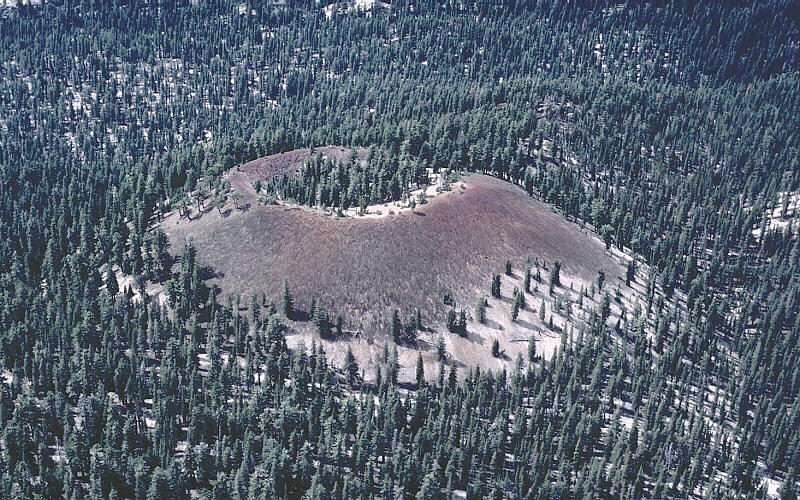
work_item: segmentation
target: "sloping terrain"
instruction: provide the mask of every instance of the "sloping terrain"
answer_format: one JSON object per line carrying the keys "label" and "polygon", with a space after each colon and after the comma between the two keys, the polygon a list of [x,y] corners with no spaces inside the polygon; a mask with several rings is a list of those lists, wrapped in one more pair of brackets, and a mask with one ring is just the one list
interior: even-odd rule
{"label": "sloping terrain", "polygon": [[[446,293],[471,315],[478,297],[489,295],[490,274],[502,272],[507,259],[513,262],[515,278],[504,276],[503,296],[509,303],[514,281],[520,288],[523,263],[527,256],[548,264],[557,259],[562,262],[562,282],[565,288],[573,287],[575,292],[592,281],[600,268],[613,284],[623,271],[617,260],[606,252],[601,242],[516,186],[492,177],[476,174],[463,176],[459,186],[410,212],[379,218],[335,218],[307,208],[259,204],[251,183],[266,176],[294,170],[309,154],[305,149],[256,160],[231,170],[227,175],[232,187],[245,195],[237,210],[230,204],[220,212],[210,207],[188,220],[173,213],[161,224],[176,251],[189,236],[194,239],[200,261],[211,268],[215,277],[211,281],[226,294],[240,293],[247,304],[252,293],[263,293],[278,304],[283,280],[288,278],[298,309],[305,310],[313,295],[333,317],[338,311],[344,315],[344,328],[371,345],[390,337],[391,310],[398,308],[404,321],[419,306],[426,330],[421,337],[430,345],[444,329],[447,306],[442,299]],[[543,335],[533,309],[521,313],[519,322],[504,321],[508,314],[494,311],[490,301],[489,324],[507,344],[513,342],[524,352],[524,340],[532,335]],[[456,358],[467,362],[481,359],[456,335],[447,343]],[[483,351],[489,352],[491,327],[470,323],[469,331],[477,334],[465,340],[483,345]],[[345,156],[349,153],[339,148],[321,148],[322,154]],[[540,299],[529,297],[529,303],[538,306]],[[507,362],[517,355],[511,350]],[[301,323],[296,330],[308,330]]]}
{"label": "sloping terrain", "polygon": [[[281,153],[275,154],[248,162],[230,171],[226,176],[233,188],[238,190],[248,197],[255,199],[255,194],[252,183],[273,176],[285,174],[298,174],[305,161],[313,155],[309,148],[304,148]],[[340,160],[346,160],[353,150],[346,148],[334,146],[328,146],[314,149],[324,156]],[[366,159],[367,150],[362,147],[354,150],[360,160]]]}

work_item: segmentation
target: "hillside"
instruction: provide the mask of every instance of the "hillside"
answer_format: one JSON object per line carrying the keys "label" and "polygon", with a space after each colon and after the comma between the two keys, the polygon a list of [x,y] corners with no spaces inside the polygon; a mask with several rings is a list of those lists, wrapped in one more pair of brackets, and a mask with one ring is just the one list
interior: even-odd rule
{"label": "hillside", "polygon": [[[246,304],[252,294],[262,294],[279,304],[283,279],[289,280],[298,307],[304,309],[313,295],[332,314],[343,313],[345,329],[356,334],[357,339],[380,345],[391,337],[390,315],[396,307],[404,320],[418,307],[424,324],[434,328],[425,337],[432,344],[438,332],[443,332],[447,307],[442,297],[451,295],[458,308],[464,308],[471,314],[478,297],[489,295],[490,274],[502,272],[507,259],[512,261],[518,281],[526,258],[537,259],[544,265],[560,259],[562,282],[576,291],[588,286],[601,268],[612,284],[624,273],[617,259],[604,250],[603,243],[543,203],[527,195],[520,187],[482,174],[465,174],[451,192],[444,192],[412,211],[378,218],[337,218],[306,207],[259,204],[252,182],[280,173],[291,172],[309,155],[308,149],[269,156],[232,169],[224,177],[245,196],[236,209],[231,201],[221,211],[208,206],[201,214],[191,210],[187,219],[174,211],[161,224],[175,250],[188,238],[194,239],[200,263],[210,268],[211,284],[219,286],[223,294],[240,294]],[[504,314],[498,314],[496,329],[479,328],[483,335],[473,338],[473,349],[453,341],[457,358],[469,366],[486,360],[492,337],[499,337],[510,353],[509,362],[527,347],[525,343],[510,344],[512,340],[546,336],[538,320],[511,323]],[[323,154],[346,156],[342,148],[320,148]],[[506,278],[507,297],[511,295],[511,278]],[[558,341],[546,343],[548,356]]]}

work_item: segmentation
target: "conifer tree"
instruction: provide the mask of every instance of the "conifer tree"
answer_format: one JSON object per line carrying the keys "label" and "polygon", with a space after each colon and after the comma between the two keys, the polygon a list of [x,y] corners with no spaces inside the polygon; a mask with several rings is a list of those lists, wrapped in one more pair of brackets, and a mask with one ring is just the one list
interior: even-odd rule
{"label": "conifer tree", "polygon": [[536,341],[533,335],[532,335],[528,342],[528,346],[527,353],[529,362],[532,363],[535,361],[536,355]]}
{"label": "conifer tree", "polygon": [[445,340],[443,336],[439,335],[436,345],[437,358],[439,362],[443,362],[446,360],[447,354]]}
{"label": "conifer tree", "polygon": [[416,363],[416,379],[417,387],[421,388],[425,385],[424,366],[423,360],[420,352],[418,352]]}
{"label": "conifer tree", "polygon": [[400,319],[399,312],[396,308],[392,311],[391,324],[392,332],[392,336],[396,343],[399,343],[403,341],[403,327],[402,323]]}
{"label": "conifer tree", "polygon": [[351,349],[348,345],[348,348],[345,359],[345,374],[346,374],[348,383],[352,386],[359,380],[359,374],[360,370],[355,357]]}
{"label": "conifer tree", "polygon": [[552,264],[550,271],[548,283],[551,289],[555,287],[560,285],[560,274],[561,264],[559,260],[555,260]]}
{"label": "conifer tree", "polygon": [[635,257],[629,261],[626,268],[626,285],[629,286],[632,281],[635,281],[635,275],[637,266]]}
{"label": "conifer tree", "polygon": [[500,274],[492,274],[491,291],[491,295],[496,298],[500,298],[501,294],[500,288],[501,289]]}
{"label": "conifer tree", "polygon": [[531,273],[531,269],[529,265],[526,265],[526,266],[524,274],[523,289],[525,293],[530,293]]}
{"label": "conifer tree", "polygon": [[285,316],[289,319],[293,319],[294,315],[294,307],[293,298],[290,292],[288,280],[284,280],[283,284],[282,299],[282,309]]}
{"label": "conifer tree", "polygon": [[119,291],[119,287],[117,279],[113,271],[109,265],[105,275],[105,280],[106,288],[108,292],[111,296],[116,296]]}
{"label": "conifer tree", "polygon": [[342,312],[340,312],[336,314],[335,321],[335,333],[337,338],[342,336],[343,332],[343,317],[341,313]]}
{"label": "conifer tree", "polygon": [[482,324],[486,321],[486,313],[487,301],[485,297],[480,297],[477,302],[475,308],[475,320]]}
{"label": "conifer tree", "polygon": [[602,291],[605,283],[605,273],[602,269],[597,271],[596,284],[598,291]]}

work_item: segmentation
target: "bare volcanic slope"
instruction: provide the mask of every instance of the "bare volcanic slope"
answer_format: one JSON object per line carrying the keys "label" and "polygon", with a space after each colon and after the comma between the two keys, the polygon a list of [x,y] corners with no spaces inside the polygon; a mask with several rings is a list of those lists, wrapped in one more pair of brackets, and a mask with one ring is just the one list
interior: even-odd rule
{"label": "bare volcanic slope", "polygon": [[[478,297],[488,295],[491,272],[501,272],[507,259],[512,260],[518,280],[526,255],[548,263],[558,258],[562,263],[562,282],[568,288],[571,281],[589,283],[601,268],[612,281],[623,272],[616,259],[606,253],[601,242],[513,185],[492,177],[474,174],[461,178],[464,188],[434,198],[414,211],[378,218],[334,218],[306,208],[285,206],[260,206],[251,183],[267,174],[290,171],[309,155],[307,149],[257,160],[234,169],[227,175],[233,188],[246,195],[237,210],[230,203],[221,213],[210,207],[188,220],[173,213],[162,224],[176,252],[188,236],[194,238],[200,262],[211,267],[216,275],[213,281],[226,293],[241,293],[243,297],[263,292],[277,303],[284,278],[289,280],[298,307],[303,310],[314,295],[333,316],[338,311],[344,315],[345,329],[369,335],[388,333],[392,308],[398,308],[405,321],[416,306],[421,309],[423,323],[430,326],[443,324],[447,308],[442,299],[448,293],[469,313]],[[324,154],[348,154],[342,148],[321,148]]]}

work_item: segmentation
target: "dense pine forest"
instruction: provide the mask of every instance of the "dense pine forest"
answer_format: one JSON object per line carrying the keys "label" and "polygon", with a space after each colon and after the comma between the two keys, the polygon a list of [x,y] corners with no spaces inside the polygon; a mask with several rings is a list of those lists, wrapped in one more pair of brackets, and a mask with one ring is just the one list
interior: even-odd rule
{"label": "dense pine forest", "polygon": [[[800,10],[794,0],[616,3],[600,1],[411,2],[161,2],[72,0],[0,7],[0,498],[755,498],[800,496],[800,191]],[[300,305],[287,282],[282,301],[224,295],[212,283],[193,242],[171,246],[157,222],[205,195],[226,201],[221,174],[247,161],[275,153],[334,144],[370,149],[365,161],[312,158],[297,176],[275,176],[256,188],[267,203],[278,198],[341,210],[407,198],[436,173],[455,180],[461,172],[481,172],[515,184],[601,237],[608,248],[634,256],[626,278],[645,288],[645,310],[624,312],[624,325],[609,316],[612,286],[599,274],[584,324],[563,333],[557,352],[547,360],[532,346],[509,372],[462,368],[441,353],[437,378],[425,378],[420,356],[414,382],[400,382],[397,350],[386,347],[376,374],[365,374],[352,355],[339,367],[318,344],[290,349],[285,339]],[[482,318],[485,298],[467,318],[461,303],[445,321],[456,336]],[[435,319],[411,316],[383,334],[413,344],[416,328]],[[557,262],[538,275],[538,263],[524,280],[558,288]],[[337,318],[308,310],[323,335],[342,330]],[[164,285],[163,300],[143,292],[151,284]]]}

